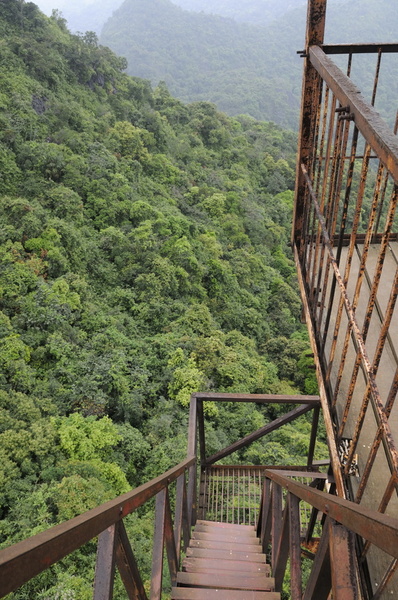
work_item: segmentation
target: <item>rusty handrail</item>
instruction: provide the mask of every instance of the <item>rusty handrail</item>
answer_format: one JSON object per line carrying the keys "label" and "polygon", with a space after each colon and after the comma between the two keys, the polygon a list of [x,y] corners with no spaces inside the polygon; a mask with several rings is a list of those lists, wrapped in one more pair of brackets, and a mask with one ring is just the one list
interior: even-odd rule
{"label": "rusty handrail", "polygon": [[[384,576],[382,587],[386,585],[396,570],[398,555],[398,519],[377,512],[360,506],[355,503],[322,491],[323,483],[318,481],[315,485],[308,486],[289,478],[280,472],[266,470],[257,530],[260,537],[263,551],[268,552],[268,544],[272,541],[271,562],[277,591],[282,589],[282,583],[290,555],[291,600],[327,600],[331,588],[335,600],[356,600],[361,596],[358,587],[357,564],[355,556],[355,534],[365,540],[367,545],[373,544],[391,557],[392,561]],[[313,565],[305,590],[302,589],[301,562],[302,544],[306,545],[315,541],[316,554],[309,553],[314,559]],[[311,520],[306,536],[301,529],[299,501],[307,502],[312,508]],[[319,510],[323,515],[323,526],[321,538],[313,541],[313,527]],[[283,499],[285,495],[285,508],[283,508]]]}
{"label": "rusty handrail", "polygon": [[323,492],[300,483],[274,471],[269,470],[264,474],[267,478],[338,522],[351,531],[359,535],[393,557],[398,558],[398,519],[361,506],[354,502]]}
{"label": "rusty handrail", "polygon": [[168,485],[175,481],[195,464],[197,457],[191,456],[161,475],[135,489],[74,518],[0,551],[0,597],[4,596],[17,588],[67,555],[76,550],[101,533],[118,523],[126,516],[163,490],[167,489]]}
{"label": "rusty handrail", "polygon": [[309,52],[311,63],[324,80],[333,91],[343,107],[348,106],[350,115],[355,119],[356,125],[393,177],[398,183],[398,139],[381,118],[378,112],[364,100],[358,89],[349,78],[332,62],[321,48],[317,46],[311,46]]}

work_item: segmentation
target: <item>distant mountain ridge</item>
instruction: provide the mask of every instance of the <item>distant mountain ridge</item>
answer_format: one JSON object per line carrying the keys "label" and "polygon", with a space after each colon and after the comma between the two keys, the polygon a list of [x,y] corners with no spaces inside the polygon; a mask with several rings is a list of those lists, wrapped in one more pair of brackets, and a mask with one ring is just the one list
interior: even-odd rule
{"label": "distant mountain ridge", "polygon": [[[128,59],[128,73],[148,79],[155,85],[160,81],[165,81],[171,92],[184,101],[206,100],[215,102],[220,109],[231,115],[245,113],[259,119],[270,120],[289,128],[297,128],[300,97],[302,63],[296,53],[304,46],[306,7],[300,0],[281,0],[279,10],[284,10],[291,6],[297,6],[266,27],[242,22],[212,14],[189,12],[181,7],[198,8],[228,13],[242,19],[242,10],[236,1],[216,0],[210,5],[209,0],[163,0],[126,0],[115,12],[102,29],[101,42]],[[332,43],[370,41],[394,41],[398,27],[398,14],[394,0],[352,0],[344,3],[328,2],[326,41]],[[398,75],[387,90],[381,86],[380,94],[382,110],[397,95]],[[245,7],[255,15],[264,10],[264,14],[277,3],[271,1],[249,0]],[[358,68],[358,79],[366,85],[366,78],[373,69],[371,61]],[[388,67],[398,74],[398,65],[387,61]]]}

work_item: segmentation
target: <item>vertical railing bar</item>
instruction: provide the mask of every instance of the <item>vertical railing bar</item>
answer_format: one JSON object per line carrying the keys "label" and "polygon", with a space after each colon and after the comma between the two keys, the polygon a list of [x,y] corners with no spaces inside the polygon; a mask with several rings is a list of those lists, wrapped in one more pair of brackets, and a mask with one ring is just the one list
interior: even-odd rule
{"label": "vertical railing bar", "polygon": [[164,545],[165,521],[166,489],[164,488],[156,495],[155,510],[155,516],[154,537],[152,559],[152,561],[150,595],[150,600],[160,600],[162,591],[162,579],[163,563]]}
{"label": "vertical railing bar", "polygon": [[373,89],[371,103],[372,106],[376,105],[375,104],[376,96],[377,92],[379,77],[381,62],[382,56],[382,52],[381,48],[379,48],[375,75]]}
{"label": "vertical railing bar", "polygon": [[[333,94],[329,117],[329,125],[325,161],[323,173],[323,182],[320,201],[320,209],[323,214],[326,209],[325,204],[329,179],[329,174],[332,143],[334,130],[335,112],[337,100]],[[313,263],[312,276],[309,293],[310,300],[309,304],[314,307],[316,303],[315,297],[319,295],[318,287],[323,268],[324,250],[324,245],[319,242],[321,242],[322,232],[319,226],[317,235],[316,246]],[[314,308],[313,314],[313,318],[316,319],[316,308]],[[318,280],[317,284],[315,283],[317,273],[318,275]],[[319,258],[319,265],[318,262],[318,256]]]}
{"label": "vertical railing bar", "polygon": [[200,461],[200,463],[202,466],[206,464],[206,457],[205,434],[204,421],[203,400],[198,399],[197,402],[197,414],[199,437]]}
{"label": "vertical railing bar", "polygon": [[[288,494],[286,498],[285,506],[283,511],[282,518],[281,528],[273,565],[273,574],[275,581],[275,590],[278,592],[282,590],[282,585],[288,559],[289,553],[291,532],[290,529],[291,522],[290,517],[290,494]],[[274,540],[273,545],[274,547]]]}
{"label": "vertical railing bar", "polygon": [[[316,179],[316,184],[315,188],[318,195],[319,191],[319,187],[321,179],[320,175],[322,170],[322,164],[326,131],[328,110],[329,96],[329,87],[326,86],[323,105],[322,126],[319,151],[319,156],[317,169],[315,169],[315,158],[314,161],[314,179]],[[312,225],[308,228],[312,230],[308,240],[305,241],[307,247],[309,247],[307,262],[309,265],[311,264],[314,241],[315,230],[316,214],[314,210],[311,211],[312,219]],[[320,89],[320,94],[319,107],[321,104],[323,87],[321,84]]]}
{"label": "vertical railing bar", "polygon": [[249,469],[248,472],[248,498],[249,502],[248,513],[248,525],[251,525],[251,500],[252,502],[251,493],[251,473]]}
{"label": "vertical railing bar", "polygon": [[291,600],[302,600],[302,580],[301,557],[301,544],[300,509],[300,499],[292,494],[289,494],[289,521],[290,541],[289,539],[290,571],[291,575],[290,580],[290,588]]}
{"label": "vertical railing bar", "polygon": [[384,206],[389,178],[389,174],[387,170],[384,175],[384,182],[382,187],[381,198],[379,205],[379,208],[375,225],[374,230],[374,238],[376,238],[376,236],[379,230],[379,226]]}
{"label": "vertical railing bar", "polygon": [[282,502],[282,488],[274,483],[273,486],[272,511],[272,547],[271,560],[272,568],[274,571],[275,567],[281,532]]}
{"label": "vertical railing bar", "polygon": [[[373,311],[376,297],[381,277],[383,263],[388,246],[389,236],[395,211],[395,205],[392,211],[390,204],[389,213],[390,217],[388,221],[378,257],[375,273],[368,301],[362,332],[363,341],[366,342],[370,321]],[[361,360],[361,354],[359,349],[358,349],[354,366],[348,390],[346,403],[341,421],[339,435],[342,436],[353,396]],[[380,162],[377,178],[371,214],[374,218],[380,192],[381,180],[383,174],[384,168]],[[362,269],[364,274],[366,266],[366,257],[364,261],[362,255],[360,269]],[[369,233],[370,233],[375,219],[370,219],[370,224]],[[364,243],[368,242],[368,233]],[[369,241],[368,250],[371,240],[371,235]],[[365,253],[365,243],[363,251]]]}
{"label": "vertical railing bar", "polygon": [[[356,245],[356,236],[359,225],[363,199],[371,150],[370,144],[366,144],[362,166],[359,188],[357,194],[357,200],[349,247],[346,260],[346,265],[343,280],[346,285],[351,269],[352,261]],[[332,403],[332,407],[335,406],[337,399],[343,371],[345,364],[345,360],[347,353],[352,326],[350,320],[348,323],[341,355],[339,368],[336,380]],[[341,312],[339,307],[339,315],[341,315],[344,304],[344,296],[340,293]]]}
{"label": "vertical railing bar", "polygon": [[313,410],[313,415],[311,433],[308,453],[307,460],[307,467],[311,467],[313,462],[314,455],[317,435],[318,425],[319,421],[320,407],[315,407]]}
{"label": "vertical railing bar", "polygon": [[219,495],[220,477],[220,469],[217,469],[217,477],[216,484],[217,482],[216,489],[216,520],[218,520],[217,517],[219,513]]}
{"label": "vertical railing bar", "polygon": [[116,553],[117,535],[117,524],[113,524],[102,532],[98,537],[97,553],[93,594],[93,600],[111,600],[113,596],[113,591]]}
{"label": "vertical railing bar", "polygon": [[322,3],[311,0],[308,4],[306,39],[305,47],[306,55],[302,91],[302,108],[300,124],[299,144],[296,175],[295,211],[293,222],[292,240],[297,249],[300,264],[303,264],[303,255],[305,248],[301,235],[305,228],[306,218],[306,211],[308,207],[308,192],[303,175],[300,170],[300,166],[303,162],[312,174],[312,160],[313,142],[315,133],[313,125],[319,102],[319,87],[323,84],[320,77],[311,63],[308,54],[310,46],[323,43],[325,25],[326,3]]}
{"label": "vertical railing bar", "polygon": [[[351,232],[349,248],[348,248],[345,266],[343,280],[346,286],[350,274],[355,247],[357,231],[359,226],[362,203],[362,196],[357,192],[357,198],[353,224]],[[336,352],[338,335],[340,329],[341,321],[344,305],[344,300],[341,294],[340,295],[334,331],[332,338],[332,343],[329,355],[328,366],[326,373],[326,382],[330,380],[330,375]],[[350,166],[352,167],[351,182],[352,182],[355,164],[355,157],[357,149],[358,137],[359,132],[356,126],[354,129],[352,146],[351,151],[351,161]],[[368,146],[369,156],[371,150]]]}
{"label": "vertical railing bar", "polygon": [[[188,458],[197,457],[197,398],[192,394],[190,402],[189,424],[188,437]],[[189,469],[188,494],[188,505],[190,528],[196,523],[196,505],[197,501],[196,496],[196,472],[197,466],[196,461]]]}
{"label": "vertical railing bar", "polygon": [[174,587],[175,583],[176,585],[177,573],[179,566],[178,564],[179,562],[176,550],[176,547],[173,529],[173,525],[171,513],[169,493],[166,487],[165,502],[165,519],[164,532],[167,555],[171,582]]}
{"label": "vertical railing bar", "polygon": [[[384,319],[378,340],[372,365],[373,375],[376,377],[385,343],[388,333],[398,294],[398,266],[395,273],[394,282],[392,287]],[[367,385],[361,408],[357,421],[349,452],[345,469],[347,473],[352,462],[358,442],[359,437],[363,424],[371,393],[370,382],[368,382]]]}
{"label": "vertical railing bar", "polygon": [[351,53],[349,53],[348,57],[347,66],[347,70],[346,72],[348,77],[350,77],[351,73],[352,65],[353,54]]}
{"label": "vertical railing bar", "polygon": [[176,552],[178,557],[180,556],[181,544],[182,523],[183,517],[183,489],[185,486],[185,471],[177,478],[176,485],[176,499],[175,508],[174,531],[174,537],[176,548]]}
{"label": "vertical railing bar", "polygon": [[[237,519],[237,523],[240,524],[239,516],[240,506],[239,490],[238,488],[237,501],[237,515],[238,515]],[[235,469],[233,469],[233,476],[234,486],[235,484]],[[233,511],[233,523],[235,523],[235,511]],[[234,492],[234,497],[233,506],[235,506],[235,489]]]}
{"label": "vertical railing bar", "polygon": [[345,599],[358,600],[360,596],[358,588],[358,582],[355,561],[354,536],[347,528],[330,518],[329,523],[329,545],[332,587],[332,595],[335,600],[341,600]]}
{"label": "vertical railing bar", "polygon": [[148,600],[147,596],[138,568],[126,531],[123,520],[118,523],[118,533],[119,543],[116,548],[116,564],[127,593],[130,600]]}
{"label": "vertical railing bar", "polygon": [[224,496],[225,492],[224,485],[224,480],[225,478],[224,471],[223,469],[222,476],[222,480],[221,499],[221,521],[224,521]]}
{"label": "vertical railing bar", "polygon": [[[384,319],[378,340],[372,364],[372,370],[374,377],[376,377],[385,343],[396,303],[398,292],[398,266],[395,272],[394,282],[392,286]],[[365,341],[368,330],[374,302],[381,276],[381,269],[388,244],[388,236],[387,236],[385,247],[380,249],[376,271],[369,300],[362,334]],[[368,381],[360,412],[356,423],[355,430],[347,460],[346,471],[348,473],[349,466],[351,465],[362,427],[372,391],[370,381]],[[353,377],[358,375],[359,364],[357,368],[357,362],[361,360],[360,354],[358,353],[353,373]],[[350,386],[347,400],[347,404],[351,402],[353,391]],[[342,419],[342,427],[344,421]]]}
{"label": "vertical railing bar", "polygon": [[182,523],[183,545],[183,549],[185,553],[187,547],[188,547],[191,535],[191,530],[190,526],[189,513],[186,481],[184,475],[184,483],[182,493],[183,491],[182,508],[183,506],[182,515]]}
{"label": "vertical railing bar", "polygon": [[[311,510],[311,512],[310,516],[308,520],[307,529],[306,533],[305,538],[306,543],[309,543],[312,537],[319,511],[314,506]],[[324,486],[325,482],[323,479],[317,481],[316,487],[318,490],[323,491]]]}
{"label": "vertical railing bar", "polygon": [[[333,148],[334,148],[331,165],[330,176],[326,178],[325,185],[329,184],[329,190],[327,196],[327,202],[325,206],[325,210],[321,211],[325,213],[325,225],[329,232],[329,237],[333,238],[333,215],[335,211],[335,207],[338,202],[334,202],[334,195],[337,184],[338,173],[340,161],[341,149],[341,134],[343,127],[343,121],[337,118],[336,126],[334,130],[334,141]],[[318,278],[316,286],[318,300],[315,304],[314,318],[319,324],[322,313],[322,303],[326,295],[327,282],[329,277],[330,261],[328,254],[326,252],[326,262],[325,271],[323,274],[325,254],[325,247],[322,243],[321,252],[321,257],[318,270]],[[317,317],[317,308],[319,304],[319,293],[322,287],[321,304],[319,312]],[[337,101],[334,96],[333,110],[335,113]],[[321,287],[322,274],[323,276],[323,284]],[[324,188],[326,192],[327,187]]]}
{"label": "vertical railing bar", "polygon": [[[337,264],[340,266],[341,255],[342,251],[344,235],[346,227],[348,214],[348,210],[354,171],[359,129],[355,126],[353,132],[351,146],[351,151],[346,182],[346,188],[342,214],[342,218],[337,249],[336,258]],[[343,303],[339,303],[338,317],[335,326],[334,337],[333,335],[328,365],[329,365],[326,375],[326,381],[327,381],[334,358],[334,354],[337,342],[337,335],[340,328]],[[336,278],[333,276],[329,301],[329,305],[326,318],[322,346],[325,347],[334,300],[336,287]],[[344,282],[346,280],[344,275]]]}
{"label": "vertical railing bar", "polygon": [[303,596],[303,600],[328,600],[331,587],[331,572],[330,565],[329,542],[329,528],[328,524],[329,518],[327,518],[325,522],[318,548]]}
{"label": "vertical railing bar", "polygon": [[[336,170],[336,182],[332,191],[334,197],[329,199],[333,206],[332,215],[332,219],[330,231],[330,236],[332,240],[336,230],[341,193],[342,181],[344,173],[345,163],[345,157],[347,148],[349,131],[350,131],[350,121],[344,119],[342,129],[343,129],[341,142],[341,146],[339,154],[336,158],[337,163]],[[322,327],[322,321],[326,296],[328,285],[329,275],[331,264],[328,258],[321,299],[321,304],[319,312],[318,323],[319,332],[321,333]],[[322,345],[321,351],[323,352],[324,346]],[[334,276],[331,281],[335,281]]]}
{"label": "vertical railing bar", "polygon": [[271,483],[269,479],[265,478],[263,487],[262,492],[262,504],[263,508],[262,515],[260,537],[263,553],[266,553],[268,546],[270,538],[271,533],[272,513],[272,500]]}

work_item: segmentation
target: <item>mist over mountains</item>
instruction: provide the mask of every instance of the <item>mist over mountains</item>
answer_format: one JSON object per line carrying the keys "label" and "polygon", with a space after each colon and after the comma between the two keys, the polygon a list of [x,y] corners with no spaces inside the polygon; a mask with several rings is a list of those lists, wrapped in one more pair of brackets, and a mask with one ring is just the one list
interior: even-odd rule
{"label": "mist over mountains", "polygon": [[[273,121],[285,127],[297,128],[300,98],[302,63],[296,52],[303,47],[305,34],[306,6],[300,2],[280,2],[279,10],[294,7],[267,26],[240,22],[224,16],[186,11],[169,0],[126,0],[105,24],[101,36],[101,42],[127,58],[129,74],[147,78],[155,85],[161,80],[165,81],[172,94],[185,101],[205,100],[215,102],[220,109],[231,115],[245,113],[258,119]],[[394,0],[353,0],[345,3],[329,2],[326,39],[329,43],[371,41],[394,41],[398,18]],[[238,11],[238,3],[220,0],[210,6],[208,0],[174,0],[186,7],[204,8],[208,5],[208,10],[233,13]],[[276,4],[251,0],[247,6],[259,13],[265,8],[275,8]],[[368,61],[358,71],[360,83],[366,85],[367,74],[374,70]],[[381,90],[381,95],[387,103],[391,90]],[[388,69],[397,69],[397,65],[391,64]]]}
{"label": "mist over mountains", "polygon": [[[59,7],[72,31],[94,30],[100,37],[100,42],[126,58],[128,62],[128,73],[151,81],[154,86],[163,80],[173,95],[186,102],[204,100],[216,103],[219,109],[231,115],[246,114],[262,120],[269,120],[289,128],[297,129],[301,84],[302,60],[295,54],[303,47],[305,34],[306,0],[247,0],[243,3],[235,0],[125,0],[121,5],[119,0],[104,0],[97,2],[90,0],[59,0]],[[395,0],[328,0],[326,39],[327,43],[395,41],[398,22]],[[397,73],[397,78],[389,77],[389,87],[381,85],[377,107],[386,118],[393,96],[398,92],[398,67],[395,56],[383,59],[383,69]],[[353,79],[363,88],[369,88],[374,68],[372,58],[362,62],[354,60]],[[51,0],[41,0],[41,4],[47,5],[47,14]]]}

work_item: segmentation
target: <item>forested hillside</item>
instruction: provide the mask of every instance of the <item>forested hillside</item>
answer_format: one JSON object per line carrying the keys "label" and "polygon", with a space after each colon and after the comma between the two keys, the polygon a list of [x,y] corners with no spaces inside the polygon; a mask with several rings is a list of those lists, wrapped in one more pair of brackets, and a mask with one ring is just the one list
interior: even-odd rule
{"label": "forested hillside", "polygon": [[[291,48],[282,46],[277,35],[261,27],[236,21],[219,16],[186,11],[167,0],[126,0],[103,27],[100,41],[128,59],[128,73],[149,79],[154,85],[163,79],[172,93],[184,101],[209,100],[216,103],[218,108],[232,115],[244,113],[256,118],[269,120],[286,127],[296,127],[300,95],[302,61]],[[301,46],[302,42],[301,30],[299,36]]]}
{"label": "forested hillside", "polygon": [[[273,121],[285,127],[297,129],[301,88],[302,60],[295,54],[303,48],[305,37],[306,3],[287,12],[266,27],[257,25],[267,21],[255,18],[256,25],[227,19],[225,14],[243,20],[242,12],[247,8],[265,17],[272,3],[258,1],[241,4],[241,12],[235,11],[236,3],[215,2],[210,4],[205,0],[131,0],[126,0],[103,27],[100,41],[128,59],[128,73],[150,79],[154,85],[163,79],[172,93],[185,101],[208,100],[216,103],[218,108],[231,115],[248,114],[256,118]],[[396,32],[398,28],[398,13],[394,0],[354,0],[339,2],[329,0],[325,41],[329,43],[382,42],[396,41]],[[380,92],[376,105],[383,115],[389,117],[392,100],[398,92],[398,64],[396,56],[383,58],[383,69],[388,75],[387,81],[381,76]],[[355,57],[353,78],[360,86],[371,90],[376,61]],[[206,10],[223,15],[188,12],[175,4],[190,8],[202,6]],[[280,10],[286,9],[286,3],[280,2]]]}
{"label": "forested hillside", "polygon": [[[274,125],[244,117],[231,119],[203,101],[184,106],[161,85],[153,90],[147,82],[124,75],[125,61],[98,44],[94,35],[70,36],[61,17],[45,18],[33,3],[6,0],[0,15],[0,192],[1,196],[0,283],[0,543],[3,547],[90,508],[158,474],[180,460],[186,453],[187,404],[192,390],[279,393],[316,392],[303,326],[299,323],[300,307],[294,267],[287,245],[289,240],[294,177],[295,136]],[[14,599],[74,598],[81,600],[91,597],[94,545],[89,545],[13,595]],[[243,405],[206,408],[209,452],[213,452],[265,423],[283,408]],[[305,417],[273,434],[268,445],[259,440],[239,455],[247,463],[299,462],[311,426]],[[151,534],[152,516],[143,513],[128,522],[138,560],[146,572]]]}

